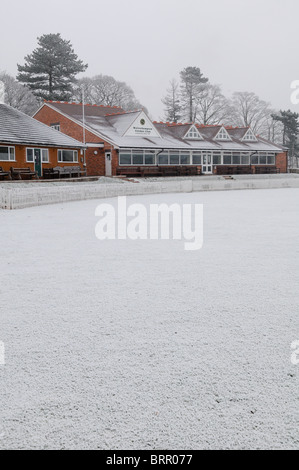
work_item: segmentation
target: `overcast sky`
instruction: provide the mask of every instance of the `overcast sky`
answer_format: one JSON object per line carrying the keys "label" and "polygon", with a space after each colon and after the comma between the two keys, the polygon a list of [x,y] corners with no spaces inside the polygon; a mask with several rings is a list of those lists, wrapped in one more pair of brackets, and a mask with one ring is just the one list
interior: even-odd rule
{"label": "overcast sky", "polygon": [[172,78],[179,78],[179,71],[188,66],[198,66],[211,82],[222,86],[224,94],[228,96],[235,91],[253,91],[276,108],[289,109],[299,112],[299,105],[292,105],[290,101],[290,85],[293,80],[299,80],[299,0],[293,0],[123,0],[0,0],[1,10],[1,30],[0,70],[16,75],[17,63],[24,64],[25,55],[30,54],[37,45],[37,37],[49,33],[60,33],[64,39],[69,39],[80,59],[90,65],[83,76],[92,76],[102,73],[128,83],[141,103],[147,107],[152,117],[156,119],[163,118],[163,106],[161,101]]}

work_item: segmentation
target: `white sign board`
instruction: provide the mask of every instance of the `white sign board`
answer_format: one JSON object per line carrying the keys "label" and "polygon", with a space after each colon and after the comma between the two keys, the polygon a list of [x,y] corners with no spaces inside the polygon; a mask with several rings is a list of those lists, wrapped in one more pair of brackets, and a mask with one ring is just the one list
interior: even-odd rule
{"label": "white sign board", "polygon": [[125,134],[125,136],[130,136],[151,137],[157,137],[159,138],[160,136],[158,132],[151,121],[150,120],[145,114],[144,112],[141,112]]}

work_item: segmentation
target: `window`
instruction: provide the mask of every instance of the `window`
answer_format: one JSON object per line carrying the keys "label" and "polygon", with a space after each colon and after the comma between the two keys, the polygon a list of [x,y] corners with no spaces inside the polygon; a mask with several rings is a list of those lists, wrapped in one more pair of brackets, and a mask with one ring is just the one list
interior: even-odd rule
{"label": "window", "polygon": [[66,162],[78,162],[78,151],[72,150],[58,150],[58,161],[59,163]]}
{"label": "window", "polygon": [[257,139],[253,133],[251,129],[248,129],[248,130],[242,139],[242,141],[257,141]]}
{"label": "window", "polygon": [[259,159],[258,155],[255,154],[251,156],[251,164],[252,164],[254,165],[259,163]]}
{"label": "window", "polygon": [[13,147],[5,147],[0,146],[0,161],[15,161],[15,148]]}
{"label": "window", "polygon": [[180,161],[180,159],[179,152],[170,152],[170,165],[178,165]]}
{"label": "window", "polygon": [[240,153],[234,152],[233,153],[233,158],[232,160],[233,164],[238,164],[236,165],[240,164]]}
{"label": "window", "polygon": [[193,152],[193,164],[200,165],[201,165],[202,161],[201,154],[201,152]]}
{"label": "window", "polygon": [[214,165],[218,165],[221,164],[221,153],[219,152],[213,152],[213,163]]}
{"label": "window", "polygon": [[49,163],[49,154],[48,149],[31,148],[27,148],[26,151],[26,162],[30,163],[34,163],[36,157],[38,157],[38,159],[41,155],[41,159],[42,163]]}
{"label": "window", "polygon": [[145,149],[145,154],[144,159],[145,165],[154,165],[155,163],[155,151],[146,151]]}
{"label": "window", "polygon": [[189,165],[190,163],[190,152],[181,152],[180,158],[182,166],[183,165]]}
{"label": "window", "polygon": [[259,157],[259,162],[262,166],[263,163],[263,165],[267,163],[267,156],[265,152],[261,152],[259,155],[260,159]]}
{"label": "window", "polygon": [[231,140],[231,139],[229,135],[225,129],[225,128],[222,127],[218,133],[215,138],[215,140]]}
{"label": "window", "polygon": [[131,159],[132,155],[130,150],[126,151],[124,151],[120,152],[119,157],[119,164],[122,165],[130,165],[132,164]]}
{"label": "window", "polygon": [[202,140],[202,138],[197,129],[193,126],[192,126],[187,133],[185,137],[185,139],[198,139]]}
{"label": "window", "polygon": [[143,165],[143,150],[132,151],[133,157],[133,165]]}
{"label": "window", "polygon": [[275,154],[268,153],[267,156],[267,164],[273,165],[274,163],[275,165]]}
{"label": "window", "polygon": [[60,131],[60,123],[52,123],[54,124],[50,124],[50,127],[53,129]]}
{"label": "window", "polygon": [[245,152],[242,152],[241,155],[241,164],[244,165],[249,165],[250,161],[249,163],[249,154]]}
{"label": "window", "polygon": [[168,151],[164,151],[158,155],[159,163],[159,165],[168,165],[168,158],[169,154]]}
{"label": "window", "polygon": [[232,162],[232,156],[231,152],[224,152],[223,157],[223,164],[226,165],[230,165]]}

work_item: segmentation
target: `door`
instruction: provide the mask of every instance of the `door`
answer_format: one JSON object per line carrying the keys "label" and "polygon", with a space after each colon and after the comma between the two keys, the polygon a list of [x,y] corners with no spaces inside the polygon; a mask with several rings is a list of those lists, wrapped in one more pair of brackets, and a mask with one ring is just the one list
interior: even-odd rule
{"label": "door", "polygon": [[205,174],[212,174],[212,152],[203,152],[202,157],[202,173]]}
{"label": "door", "polygon": [[105,172],[106,176],[112,176],[112,169],[111,156],[112,156],[111,152],[106,152],[105,155]]}
{"label": "door", "polygon": [[34,149],[34,160],[35,170],[37,173],[40,178],[42,175],[42,167],[41,154],[41,150],[39,149]]}

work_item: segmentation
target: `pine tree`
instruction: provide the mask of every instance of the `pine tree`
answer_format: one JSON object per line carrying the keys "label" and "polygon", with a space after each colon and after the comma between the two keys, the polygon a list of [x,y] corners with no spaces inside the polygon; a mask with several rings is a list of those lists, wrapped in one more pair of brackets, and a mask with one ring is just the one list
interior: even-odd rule
{"label": "pine tree", "polygon": [[180,72],[181,82],[181,98],[182,104],[186,114],[186,118],[191,122],[193,122],[196,120],[197,108],[197,102],[203,90],[203,84],[208,83],[208,78],[204,77],[199,67],[189,67]]}
{"label": "pine tree", "polygon": [[86,70],[87,65],[82,62],[74,52],[73,48],[70,42],[61,38],[60,33],[56,34],[50,34],[44,35],[38,38],[38,47],[29,55],[25,56],[25,66],[18,65],[18,69],[19,73],[16,79],[31,89],[35,96],[42,99],[67,101],[71,98],[73,86],[76,81],[77,74]]}
{"label": "pine tree", "polygon": [[272,116],[274,120],[282,123],[283,127],[283,144],[289,148],[289,161],[293,162],[294,157],[299,153],[299,146],[298,142],[299,130],[299,121],[298,123],[299,114],[288,110],[286,111],[280,111],[279,114],[273,114]]}
{"label": "pine tree", "polygon": [[162,100],[162,102],[165,106],[165,117],[167,121],[172,122],[178,122],[181,118],[181,108],[179,94],[179,86],[176,80],[170,80],[170,86],[167,90],[167,95]]}

